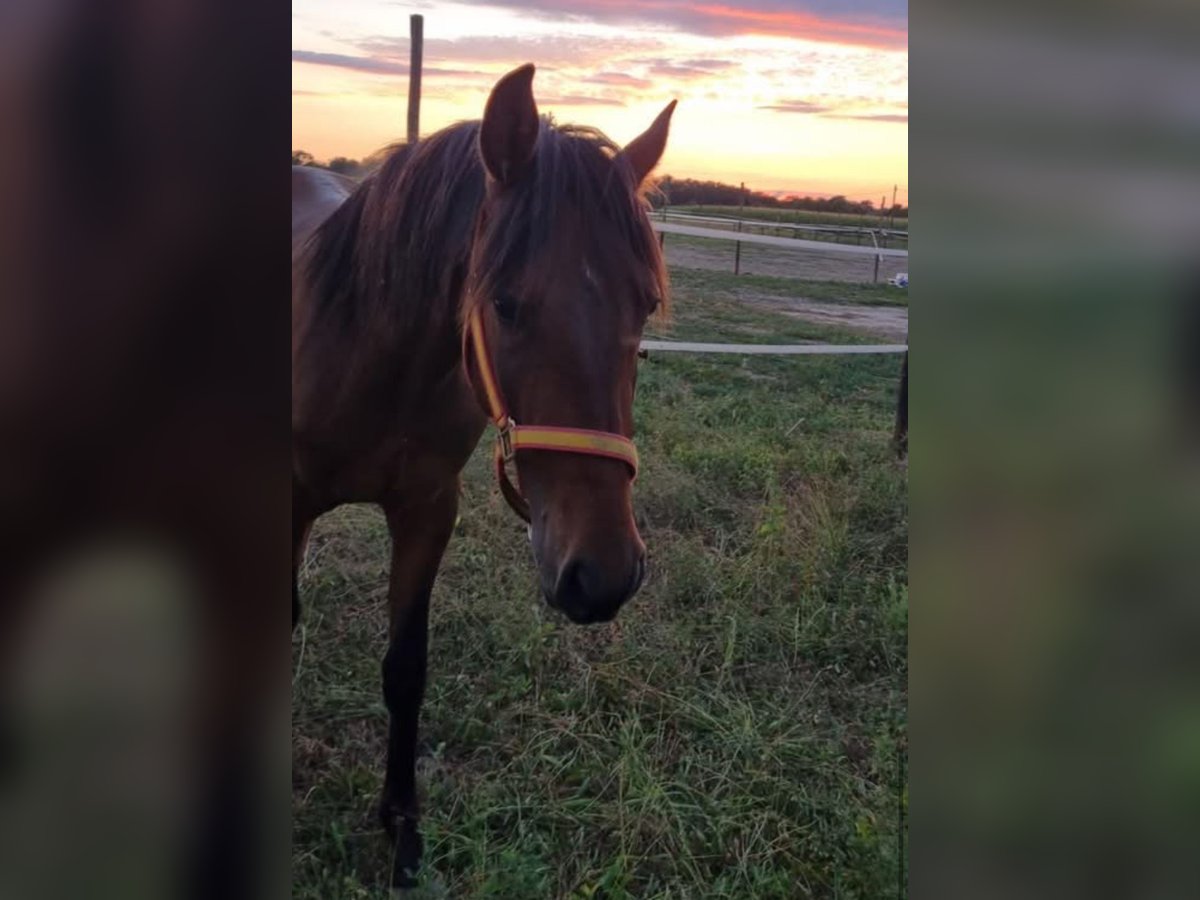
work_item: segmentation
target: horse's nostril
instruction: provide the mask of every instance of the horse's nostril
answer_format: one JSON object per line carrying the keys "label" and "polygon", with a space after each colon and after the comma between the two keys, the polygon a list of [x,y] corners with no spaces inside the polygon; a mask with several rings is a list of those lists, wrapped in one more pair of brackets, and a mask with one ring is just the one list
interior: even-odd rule
{"label": "horse's nostril", "polygon": [[566,565],[562,571],[559,579],[557,593],[560,598],[574,598],[581,597],[584,593],[581,574],[583,565],[579,560],[573,560]]}
{"label": "horse's nostril", "polygon": [[636,593],[640,588],[644,582],[646,571],[646,556],[643,552],[638,558],[634,573],[634,577],[631,589],[630,594]]}
{"label": "horse's nostril", "polygon": [[598,622],[611,620],[623,603],[637,592],[645,573],[645,557],[639,557],[633,566],[607,568],[599,566],[585,558],[576,557],[563,565],[555,586],[553,604],[575,622]]}

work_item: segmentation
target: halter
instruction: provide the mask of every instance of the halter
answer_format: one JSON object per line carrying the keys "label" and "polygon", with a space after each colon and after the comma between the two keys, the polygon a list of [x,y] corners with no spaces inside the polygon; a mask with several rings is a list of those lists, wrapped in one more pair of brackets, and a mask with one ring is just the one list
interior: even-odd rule
{"label": "halter", "polygon": [[511,508],[526,522],[530,522],[529,504],[509,478],[506,466],[519,450],[546,450],[604,457],[626,462],[634,478],[638,470],[638,453],[632,441],[616,433],[567,427],[518,425],[511,416],[505,403],[487,345],[480,311],[477,306],[470,314],[464,330],[464,343],[471,342],[487,401],[487,412],[498,430],[494,456],[495,471],[501,491]]}

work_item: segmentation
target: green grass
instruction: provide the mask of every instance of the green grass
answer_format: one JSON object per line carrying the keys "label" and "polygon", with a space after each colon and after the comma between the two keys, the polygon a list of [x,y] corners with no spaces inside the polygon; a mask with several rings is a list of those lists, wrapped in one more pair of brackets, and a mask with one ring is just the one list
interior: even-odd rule
{"label": "green grass", "polygon": [[768,221],[813,224],[880,226],[881,220],[884,227],[902,230],[908,229],[908,217],[900,217],[890,220],[885,216],[857,214],[785,209],[766,207],[748,207],[713,205],[670,206],[670,209],[702,215],[721,215]]}
{"label": "green grass", "polygon": [[[644,589],[610,627],[574,627],[543,607],[524,530],[494,490],[483,444],[466,471],[461,521],[447,553],[433,599],[430,680],[423,716],[419,778],[424,801],[425,885],[413,898],[880,898],[896,896],[898,849],[899,757],[906,735],[907,517],[905,473],[893,462],[889,446],[897,357],[750,358],[654,354],[641,366],[635,413],[642,470],[634,497],[652,569]],[[317,522],[303,579],[304,623],[293,638],[294,898],[384,897],[389,854],[371,813],[381,785],[386,724],[377,675],[384,648],[387,540],[383,518],[371,508],[344,507]],[[710,340],[856,339],[786,317],[739,306],[710,274],[675,271],[675,325],[657,334]]]}
{"label": "green grass", "polygon": [[[789,248],[741,242],[741,276],[758,275],[806,282],[870,284],[875,276],[874,261],[870,255],[847,256],[837,252],[823,252],[823,248],[805,248],[799,251]],[[730,240],[672,233],[667,235],[664,244],[666,257],[673,269],[679,268],[733,275],[736,244]],[[884,257],[877,272],[882,285],[893,273],[907,269],[907,259]]]}
{"label": "green grass", "polygon": [[[908,307],[908,290],[885,283],[798,280],[794,278],[729,273],[691,269],[673,269],[671,273],[672,286],[682,299],[684,321],[690,321],[694,311],[702,316],[714,297],[735,298],[744,290],[778,297],[820,301],[826,303],[873,306],[895,306]],[[687,297],[694,293],[705,296],[706,304],[693,310],[688,309]],[[785,327],[779,316],[770,316],[772,326]],[[741,305],[741,309],[753,320],[755,314]],[[687,237],[671,235],[674,241]]]}

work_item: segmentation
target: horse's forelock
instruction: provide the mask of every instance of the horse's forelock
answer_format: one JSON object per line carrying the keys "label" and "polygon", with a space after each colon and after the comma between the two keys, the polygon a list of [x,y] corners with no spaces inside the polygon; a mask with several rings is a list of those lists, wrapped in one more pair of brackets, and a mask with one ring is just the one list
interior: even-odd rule
{"label": "horse's forelock", "polygon": [[632,249],[639,266],[645,266],[646,290],[656,295],[664,307],[668,296],[666,272],[659,246],[647,215],[647,195],[654,185],[639,186],[619,147],[597,129],[584,126],[558,125],[543,117],[533,164],[526,178],[503,197],[502,212],[488,218],[479,236],[475,262],[477,281],[471,293],[476,302],[500,289],[527,264],[533,251],[551,241],[568,205],[585,218],[591,235],[599,237],[602,230]]}

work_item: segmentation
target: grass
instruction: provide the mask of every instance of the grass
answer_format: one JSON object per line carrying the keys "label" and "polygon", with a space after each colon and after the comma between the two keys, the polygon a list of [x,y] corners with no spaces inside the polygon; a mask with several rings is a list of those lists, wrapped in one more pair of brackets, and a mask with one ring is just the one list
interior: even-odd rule
{"label": "grass", "polygon": [[[654,354],[640,369],[635,421],[643,464],[635,500],[652,567],[643,591],[612,625],[585,629],[567,624],[538,600],[525,532],[495,492],[483,444],[466,471],[462,517],[443,564],[432,604],[430,681],[422,721],[425,862],[419,898],[884,898],[897,894],[899,806],[908,797],[899,764],[906,738],[907,518],[905,474],[891,459],[889,444],[898,361],[895,357],[748,358]],[[351,505],[318,521],[303,576],[304,623],[293,639],[293,897],[330,899],[385,897],[389,854],[371,815],[382,780],[386,721],[377,678],[384,645],[388,539],[382,517],[370,508]],[[737,304],[710,274],[675,271],[675,324],[658,335],[715,340],[856,339],[852,336]]]}
{"label": "grass", "polygon": [[[672,286],[683,298],[684,316],[690,318],[687,297],[695,293],[705,295],[706,303],[697,310],[703,314],[715,297],[736,297],[743,292],[748,291],[780,297],[849,305],[908,307],[908,290],[885,283],[799,280],[785,277],[728,273],[690,269],[673,269],[672,274]],[[772,327],[785,327],[785,323],[772,322]],[[684,236],[671,236],[677,240]]]}
{"label": "grass", "polygon": [[736,205],[688,205],[669,208],[682,212],[686,211],[700,215],[720,215],[776,222],[788,222],[808,224],[859,225],[873,227],[887,227],[905,231],[908,227],[908,217],[897,217],[893,220],[875,215],[785,209],[766,207],[740,207]]}
{"label": "grass", "polygon": [[[752,221],[753,217],[747,217],[739,227],[735,222],[705,220],[693,223],[685,219],[681,223],[675,219],[669,219],[677,224],[692,224],[706,229],[733,233],[756,234],[833,244],[842,244],[866,247],[876,246],[883,249],[908,249],[907,240],[899,237],[881,236],[874,245],[870,236],[861,232],[835,232],[792,229],[786,226],[782,220],[770,220],[760,219]],[[671,238],[680,236],[672,233]],[[679,212],[677,208],[671,212]]]}
{"label": "grass", "polygon": [[[823,248],[767,246],[755,243],[741,242],[741,275],[755,274],[809,281],[838,281],[849,284],[869,284],[875,274],[875,258],[871,253],[851,255]],[[667,258],[674,266],[733,274],[735,251],[735,241],[674,233],[665,234],[664,246]],[[907,270],[907,259],[902,257],[882,257],[877,275],[883,283],[895,272]],[[838,242],[831,240],[821,240],[822,245],[831,245]]]}

